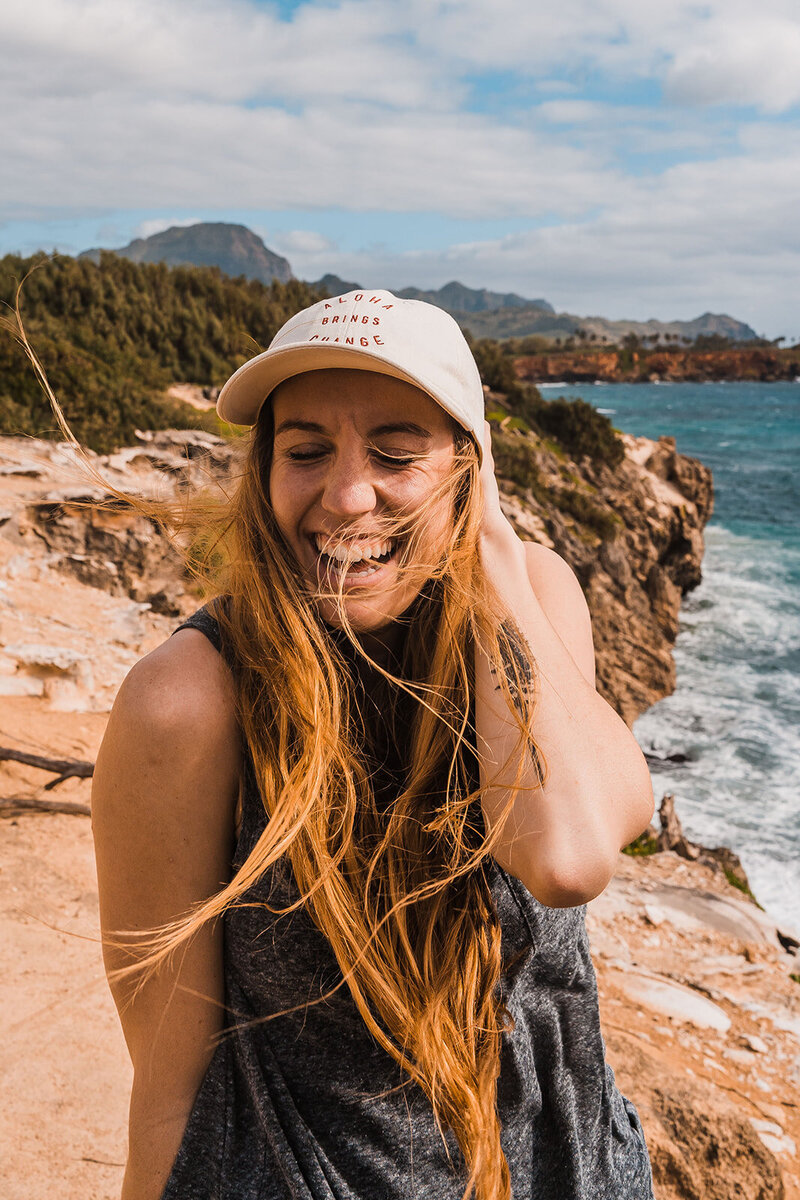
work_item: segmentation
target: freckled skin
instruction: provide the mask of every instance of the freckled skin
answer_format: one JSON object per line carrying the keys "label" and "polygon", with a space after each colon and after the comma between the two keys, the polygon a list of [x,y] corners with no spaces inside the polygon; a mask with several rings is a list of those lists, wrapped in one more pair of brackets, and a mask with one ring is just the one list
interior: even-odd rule
{"label": "freckled skin", "polygon": [[[418,513],[424,520],[420,552],[426,561],[436,561],[445,548],[452,520],[449,497],[432,498],[434,490],[449,473],[454,455],[453,423],[443,409],[419,388],[389,376],[360,370],[328,369],[295,376],[278,386],[272,397],[275,440],[269,480],[269,493],[276,520],[314,589],[318,589],[318,552],[310,535],[342,533],[350,537],[376,533],[383,518]],[[419,581],[400,578],[394,558],[373,575],[346,581],[344,594],[347,616],[356,632],[389,632],[392,621],[406,609],[419,592]],[[338,624],[335,601],[319,599],[320,616],[331,624]],[[412,423],[421,431],[374,432],[397,422]],[[281,428],[289,421],[312,422],[321,429]]]}

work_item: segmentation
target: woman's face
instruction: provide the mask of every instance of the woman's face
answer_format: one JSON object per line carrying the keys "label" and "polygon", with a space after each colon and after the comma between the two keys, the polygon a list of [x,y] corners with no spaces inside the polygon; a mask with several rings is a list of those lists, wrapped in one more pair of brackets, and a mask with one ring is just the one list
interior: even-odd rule
{"label": "woman's face", "polygon": [[[420,590],[424,575],[400,573],[397,562],[400,545],[385,538],[386,519],[411,517],[419,533],[413,561],[435,565],[446,548],[452,524],[452,502],[445,489],[433,495],[451,470],[454,454],[453,422],[440,406],[418,388],[383,374],[351,369],[329,369],[305,373],[285,381],[273,393],[274,446],[269,479],[270,500],[280,529],[295,553],[315,594],[341,592],[348,620],[356,631],[376,631],[388,625],[408,607]],[[320,616],[330,624],[338,625],[336,600],[319,596]]]}

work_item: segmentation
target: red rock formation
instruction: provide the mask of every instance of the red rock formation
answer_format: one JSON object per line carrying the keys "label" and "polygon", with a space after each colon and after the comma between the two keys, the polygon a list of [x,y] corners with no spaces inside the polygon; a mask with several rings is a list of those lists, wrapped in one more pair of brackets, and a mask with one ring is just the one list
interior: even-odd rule
{"label": "red rock formation", "polygon": [[515,370],[519,379],[527,383],[568,382],[642,382],[662,380],[675,382],[737,380],[767,381],[792,380],[800,377],[800,352],[763,347],[703,351],[692,349],[657,349],[625,355],[615,350],[569,352],[565,351],[519,357],[515,361]]}

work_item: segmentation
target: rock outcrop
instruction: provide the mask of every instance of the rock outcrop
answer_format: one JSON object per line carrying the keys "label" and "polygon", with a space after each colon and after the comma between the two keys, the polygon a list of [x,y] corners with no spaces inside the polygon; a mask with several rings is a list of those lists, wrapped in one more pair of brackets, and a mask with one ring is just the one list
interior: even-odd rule
{"label": "rock outcrop", "polygon": [[724,878],[717,866],[687,859],[665,850],[643,859],[622,855],[611,885],[588,906],[587,920],[593,959],[597,970],[604,1041],[620,1087],[637,1105],[651,1154],[656,1200],[726,1200],[734,1196],[757,1200],[799,1200],[798,1150],[800,1135],[800,961],[780,943],[773,923]]}
{"label": "rock outcrop", "polygon": [[675,672],[672,649],[677,633],[681,597],[700,583],[704,529],[713,509],[712,472],[699,461],[677,453],[674,438],[648,439],[621,434],[626,453],[621,465],[613,467],[584,458],[579,464],[566,459],[558,447],[534,434],[510,430],[505,435],[505,454],[497,456],[500,466],[518,448],[525,451],[524,468],[500,480],[501,498],[505,512],[520,534],[554,548],[572,566],[580,580],[591,611],[596,652],[598,689],[630,725],[649,706],[675,689]]}

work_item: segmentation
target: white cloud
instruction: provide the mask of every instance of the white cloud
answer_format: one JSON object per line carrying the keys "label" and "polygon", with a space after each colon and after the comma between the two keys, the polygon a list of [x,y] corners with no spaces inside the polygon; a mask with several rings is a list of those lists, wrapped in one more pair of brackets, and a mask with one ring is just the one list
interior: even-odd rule
{"label": "white cloud", "polygon": [[648,0],[561,0],[557,6],[523,0],[387,0],[341,0],[334,4],[306,3],[289,22],[246,0],[114,0],[29,0],[0,7],[0,42],[5,49],[4,79],[15,96],[101,97],[107,93],[149,93],[178,101],[200,98],[224,104],[277,101],[304,103],[322,99],[348,99],[403,109],[456,108],[465,94],[464,72],[516,71],[548,88],[570,88],[570,81],[552,79],[555,70],[565,71],[574,80],[589,71],[613,77],[666,79],[670,94],[689,104],[728,102],[754,104],[768,112],[783,111],[800,100],[797,65],[800,42],[800,15],[794,0],[762,0],[757,9],[744,0]]}
{"label": "white cloud", "polygon": [[140,104],[134,121],[125,100],[113,96],[101,107],[80,98],[69,105],[46,98],[31,106],[38,138],[32,140],[29,127],[11,125],[3,134],[0,212],[17,217],[47,214],[55,206],[74,211],[161,206],[187,210],[202,198],[203,208],[302,209],[337,206],[348,210],[443,211],[454,216],[518,215],[532,218],[557,210],[567,215],[581,212],[590,204],[613,201],[623,182],[593,148],[575,149],[564,141],[473,114],[376,111],[357,105],[309,107],[301,115],[277,109],[251,109],[194,101],[178,105],[153,98]]}
{"label": "white cloud", "polygon": [[428,49],[475,67],[519,71],[529,75],[561,68],[577,73],[599,70],[610,77],[666,79],[669,95],[685,104],[731,103],[753,105],[767,112],[783,112],[800,103],[800,11],[795,0],[762,0],[755,8],[749,0],[709,0],[703,5],[687,0],[561,0],[558,5],[535,4],[527,0],[461,0],[457,5],[444,0],[412,0],[411,10],[419,22],[421,43]]}
{"label": "white cloud", "polygon": [[[157,218],[157,213],[254,211],[267,215],[282,210],[438,214],[440,218],[510,219],[548,226],[511,237],[406,257],[377,249],[346,255],[314,232],[307,214],[276,243],[306,278],[330,269],[370,284],[386,269],[395,283],[440,283],[460,274],[469,283],[544,295],[579,312],[610,307],[690,315],[700,307],[760,304],[765,315],[794,305],[799,147],[791,109],[800,102],[800,13],[794,0],[668,0],[561,0],[557,6],[518,0],[346,0],[304,3],[289,22],[248,0],[30,0],[0,7],[0,107],[17,116],[0,124],[0,220],[27,221],[96,214],[99,222],[135,209],[150,214],[139,233],[189,221]],[[493,73],[507,76],[508,96],[490,94]],[[729,105],[748,105],[738,128]],[[487,113],[469,111],[469,99],[486,102]]]}
{"label": "white cloud", "polygon": [[681,48],[676,54],[666,76],[667,93],[670,98],[686,104],[721,104],[752,105],[767,113],[781,113],[800,103],[800,19],[772,18],[760,9],[738,19],[734,18],[705,30],[703,38]]}
{"label": "white cloud", "polygon": [[320,233],[312,230],[294,230],[280,233],[270,238],[269,232],[258,230],[264,240],[269,240],[273,248],[278,248],[284,255],[295,254],[306,256],[321,256],[328,255],[337,249],[335,243]]}
{"label": "white cloud", "polygon": [[[785,324],[794,319],[800,264],[800,235],[795,230],[796,195],[800,192],[800,155],[773,154],[746,162],[732,158],[713,163],[682,164],[655,180],[629,181],[625,197],[612,208],[581,222],[569,221],[492,240],[452,245],[441,250],[400,254],[374,250],[328,255],[323,268],[370,286],[440,286],[455,277],[466,284],[547,297],[557,308],[584,315],[668,319],[693,317],[706,310],[730,312],[762,332],[789,332]],[[322,273],[317,258],[307,273],[302,255],[295,255],[291,263],[298,277],[313,278]]]}
{"label": "white cloud", "polygon": [[272,100],[307,101],[322,97],[351,97],[396,107],[437,106],[445,93],[435,65],[404,42],[405,18],[390,5],[344,0],[338,6],[305,5],[290,24],[244,0],[226,0],[224,6],[207,0],[99,0],[30,0],[25,4],[0,7],[0,39],[8,59],[4,72],[5,83],[16,95],[100,98],[108,94],[150,94],[178,101],[200,97],[222,104]]}

